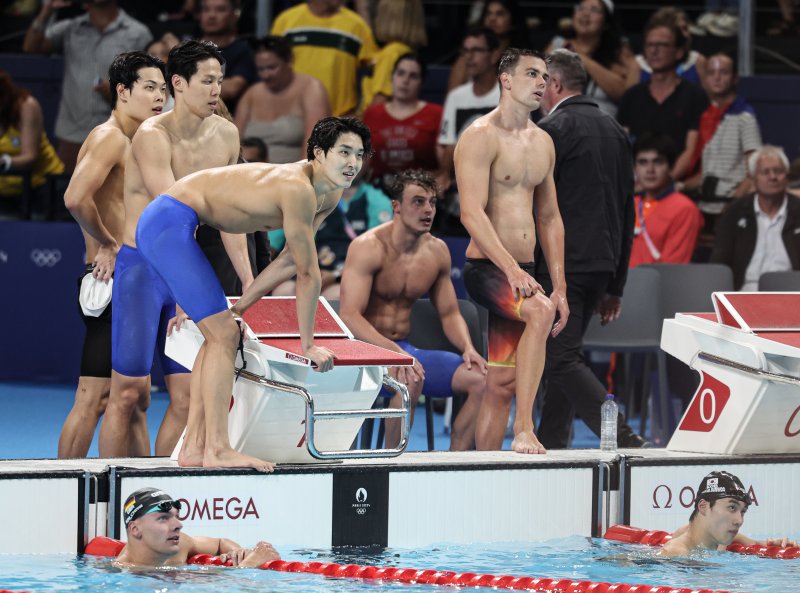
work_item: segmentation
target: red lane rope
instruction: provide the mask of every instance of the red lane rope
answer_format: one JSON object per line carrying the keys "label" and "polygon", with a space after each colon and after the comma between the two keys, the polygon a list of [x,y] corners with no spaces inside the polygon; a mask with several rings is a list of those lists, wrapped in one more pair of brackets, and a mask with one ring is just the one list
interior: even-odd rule
{"label": "red lane rope", "polygon": [[[499,575],[407,568],[366,566],[351,564],[275,560],[261,564],[260,569],[288,572],[301,572],[339,578],[356,578],[419,584],[446,585],[465,587],[485,587],[499,589],[535,591],[545,593],[731,593],[727,591],[721,591],[635,584],[598,582],[583,580],[539,578],[508,575]],[[117,540],[97,536],[86,546],[85,554],[101,556],[117,556],[125,544]],[[188,559],[188,564],[230,566],[230,561],[223,563],[218,556],[206,555],[197,555]]]}
{"label": "red lane rope", "polygon": [[[604,536],[605,539],[629,543],[636,543],[657,546],[663,545],[673,537],[668,532],[654,530],[650,531],[635,527],[623,525],[610,526]],[[795,546],[791,547],[769,546],[758,544],[745,545],[738,543],[733,543],[725,548],[731,552],[768,558],[785,559],[795,559],[800,558],[800,547]]]}

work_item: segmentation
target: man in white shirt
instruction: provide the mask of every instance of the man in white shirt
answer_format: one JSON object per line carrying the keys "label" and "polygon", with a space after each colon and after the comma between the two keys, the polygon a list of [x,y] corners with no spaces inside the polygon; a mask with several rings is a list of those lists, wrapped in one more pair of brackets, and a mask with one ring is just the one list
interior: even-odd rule
{"label": "man in white shirt", "polygon": [[759,277],[766,272],[800,269],[800,198],[787,194],[789,160],[781,147],[766,145],[751,154],[748,160],[748,171],[754,182],[756,193],[752,198],[744,198],[734,201],[723,213],[717,225],[715,242],[711,262],[728,264],[733,269],[735,289],[745,291],[757,291]]}
{"label": "man in white shirt", "polygon": [[492,30],[485,28],[475,28],[467,32],[459,51],[465,58],[466,71],[471,81],[455,88],[446,95],[438,144],[441,168],[436,180],[442,192],[449,190],[453,180],[455,146],[462,132],[477,118],[488,113],[498,105],[500,97],[496,68],[500,57],[499,40]]}

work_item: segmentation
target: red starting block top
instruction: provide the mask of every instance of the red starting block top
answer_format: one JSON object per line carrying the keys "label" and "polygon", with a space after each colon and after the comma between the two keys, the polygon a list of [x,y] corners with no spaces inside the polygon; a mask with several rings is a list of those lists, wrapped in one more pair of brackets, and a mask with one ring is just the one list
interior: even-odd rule
{"label": "red starting block top", "polygon": [[714,293],[712,297],[717,311],[719,322],[729,326],[738,328],[748,331],[781,332],[800,331],[800,293]]}
{"label": "red starting block top", "polygon": [[[259,338],[266,337],[299,337],[299,327],[295,297],[267,297],[253,304],[244,314],[243,318],[250,328]],[[322,303],[318,301],[314,329],[314,337],[349,337],[347,331]],[[229,302],[234,303],[239,299],[231,298]]]}
{"label": "red starting block top", "polygon": [[[335,354],[335,365],[344,366],[409,366],[413,364],[413,357],[395,352],[387,349],[354,339],[330,338],[315,338],[314,345],[327,348]],[[260,341],[265,344],[299,356],[304,358],[300,338],[267,338]]]}

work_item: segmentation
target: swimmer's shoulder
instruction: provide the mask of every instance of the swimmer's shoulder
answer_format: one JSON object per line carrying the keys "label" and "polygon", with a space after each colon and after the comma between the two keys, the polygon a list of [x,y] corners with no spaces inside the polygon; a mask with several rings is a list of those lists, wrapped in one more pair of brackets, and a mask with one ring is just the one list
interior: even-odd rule
{"label": "swimmer's shoulder", "polygon": [[94,128],[89,134],[81,147],[80,156],[82,158],[89,153],[99,154],[101,151],[105,157],[111,156],[118,159],[124,159],[131,144],[130,140],[116,123],[115,121],[110,119]]}
{"label": "swimmer's shoulder", "polygon": [[363,233],[352,240],[347,254],[353,253],[358,256],[366,258],[373,262],[379,262],[383,260],[387,252],[387,245],[391,232],[392,221],[388,221]]}
{"label": "swimmer's shoulder", "polygon": [[224,139],[228,140],[234,138],[238,144],[239,139],[238,130],[234,123],[216,114],[212,114],[206,121],[209,128],[216,134],[220,134]]}
{"label": "swimmer's shoulder", "polygon": [[689,556],[690,550],[685,541],[685,537],[676,537],[664,544],[657,555],[664,557]]}

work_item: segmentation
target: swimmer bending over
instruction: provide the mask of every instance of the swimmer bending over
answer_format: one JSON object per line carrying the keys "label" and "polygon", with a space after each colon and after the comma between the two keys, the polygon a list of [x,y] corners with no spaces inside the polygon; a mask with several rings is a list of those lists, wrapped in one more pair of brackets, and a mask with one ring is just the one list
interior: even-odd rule
{"label": "swimmer bending over", "polygon": [[251,549],[246,549],[229,539],[191,536],[181,531],[183,526],[177,516],[182,504],[163,491],[152,488],[142,488],[131,494],[126,500],[123,510],[123,516],[127,537],[127,544],[116,559],[115,564],[128,567],[139,566],[160,567],[185,565],[190,557],[199,554],[219,555],[224,564],[229,559],[234,567],[253,568],[280,557],[271,544],[261,541]]}
{"label": "swimmer bending over", "polygon": [[764,541],[756,541],[739,532],[751,500],[740,479],[736,476],[724,471],[714,471],[704,477],[697,491],[695,506],[688,523],[674,532],[672,539],[665,544],[659,552],[660,556],[685,556],[695,551],[725,549],[730,543],[773,545],[784,547],[798,545],[787,538],[770,538]]}
{"label": "swimmer bending over", "polygon": [[[180,466],[231,467],[250,467],[263,471],[272,471],[272,464],[233,450],[230,445],[227,420],[235,356],[241,332],[235,321],[246,309],[279,284],[297,275],[297,312],[302,351],[323,373],[333,367],[333,352],[314,344],[313,329],[321,282],[314,236],[321,223],[337,206],[343,190],[349,186],[362,167],[364,154],[371,151],[369,129],[358,119],[329,117],[317,122],[307,143],[308,161],[282,165],[255,163],[216,168],[198,172],[181,179],[144,209],[136,229],[136,242],[143,256],[164,281],[180,306],[195,322],[205,338],[192,370],[199,378],[200,397],[191,399],[186,437],[178,458]],[[223,291],[211,267],[194,238],[195,230],[200,223],[228,233],[243,233],[284,228],[287,245],[279,255],[253,282],[230,311]],[[175,326],[180,329],[180,316]]]}
{"label": "swimmer bending over", "polygon": [[[548,334],[555,336],[565,327],[569,315],[564,270],[564,226],[559,212],[553,175],[555,159],[554,145],[549,135],[530,121],[530,112],[538,109],[549,78],[545,59],[538,51],[510,48],[503,54],[498,68],[501,93],[499,107],[474,121],[462,134],[455,149],[455,169],[461,204],[461,221],[471,237],[466,253],[468,259],[462,274],[470,297],[489,311],[489,347],[487,387],[477,418],[475,439],[477,450],[499,450],[502,446],[512,398],[516,392],[517,403],[512,450],[521,453],[546,453],[533,430],[533,403],[543,371]],[[538,233],[555,288],[549,298],[534,278],[533,255]],[[560,317],[553,326],[556,310]]]}

